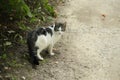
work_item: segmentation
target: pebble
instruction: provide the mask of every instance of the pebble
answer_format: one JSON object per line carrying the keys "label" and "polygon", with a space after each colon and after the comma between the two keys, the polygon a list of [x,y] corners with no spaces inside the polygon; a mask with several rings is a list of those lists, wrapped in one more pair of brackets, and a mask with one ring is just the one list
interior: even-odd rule
{"label": "pebble", "polygon": [[58,61],[54,62],[57,64],[58,64]]}
{"label": "pebble", "polygon": [[24,76],[22,76],[21,79],[24,80],[27,78]]}
{"label": "pebble", "polygon": [[6,70],[10,69],[8,67],[4,67],[5,71]]}

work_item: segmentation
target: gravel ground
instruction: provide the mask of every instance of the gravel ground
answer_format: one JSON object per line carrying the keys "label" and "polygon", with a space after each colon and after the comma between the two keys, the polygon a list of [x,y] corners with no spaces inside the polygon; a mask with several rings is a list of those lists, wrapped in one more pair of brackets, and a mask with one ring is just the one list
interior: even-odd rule
{"label": "gravel ground", "polygon": [[46,57],[44,61],[38,66],[37,70],[31,69],[33,68],[27,69],[22,69],[15,73],[21,73],[20,77],[24,76],[26,80],[120,80],[120,5],[120,0],[69,0],[67,1],[66,1],[65,5],[61,6],[58,7],[60,15],[61,16],[57,17],[61,19],[61,17],[67,21],[67,30],[66,32],[60,41],[56,44],[55,48],[61,53],[56,55],[52,57]]}

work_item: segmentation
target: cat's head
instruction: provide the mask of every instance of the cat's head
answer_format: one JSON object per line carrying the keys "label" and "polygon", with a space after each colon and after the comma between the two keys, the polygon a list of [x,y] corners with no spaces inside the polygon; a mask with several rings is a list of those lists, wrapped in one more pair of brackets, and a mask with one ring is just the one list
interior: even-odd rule
{"label": "cat's head", "polygon": [[66,22],[55,22],[54,31],[55,33],[59,34],[63,34],[66,30]]}

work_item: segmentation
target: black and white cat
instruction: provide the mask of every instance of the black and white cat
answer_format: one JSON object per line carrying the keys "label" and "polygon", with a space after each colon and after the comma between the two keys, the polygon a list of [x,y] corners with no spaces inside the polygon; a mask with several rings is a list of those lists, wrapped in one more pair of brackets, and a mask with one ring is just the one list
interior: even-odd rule
{"label": "black and white cat", "polygon": [[43,57],[40,55],[41,51],[45,50],[46,48],[47,50],[48,51],[50,55],[54,55],[54,53],[52,51],[54,45],[60,38],[63,34],[66,29],[66,22],[64,23],[60,23],[56,22],[55,24],[46,28],[44,27],[39,28],[30,32],[31,33],[28,33],[27,41],[29,52],[30,57],[32,64],[37,65],[39,65],[39,60],[43,60]]}

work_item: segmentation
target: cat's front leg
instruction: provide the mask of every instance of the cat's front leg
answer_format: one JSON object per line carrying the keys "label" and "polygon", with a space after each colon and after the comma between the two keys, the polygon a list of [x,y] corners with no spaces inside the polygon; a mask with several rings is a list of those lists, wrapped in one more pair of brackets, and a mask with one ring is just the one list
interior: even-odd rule
{"label": "cat's front leg", "polygon": [[54,54],[52,50],[53,50],[53,44],[52,44],[48,47],[48,51],[51,56],[55,55]]}
{"label": "cat's front leg", "polygon": [[43,50],[37,49],[37,57],[41,60],[45,60],[43,59],[45,58],[41,57],[40,52]]}

